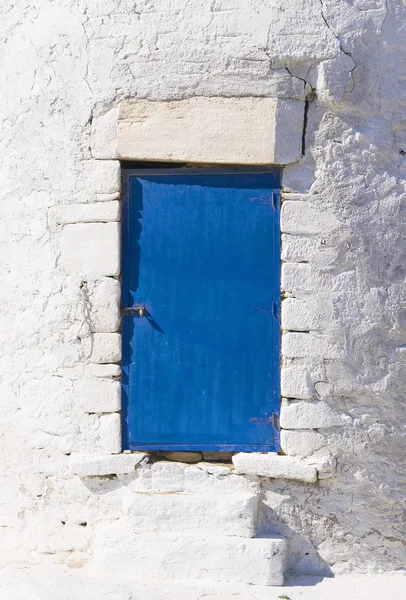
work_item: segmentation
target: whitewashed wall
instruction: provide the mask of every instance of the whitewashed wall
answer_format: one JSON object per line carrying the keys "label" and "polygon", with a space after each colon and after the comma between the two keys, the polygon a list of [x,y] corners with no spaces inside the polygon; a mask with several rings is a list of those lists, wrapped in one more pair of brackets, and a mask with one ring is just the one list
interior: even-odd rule
{"label": "whitewashed wall", "polygon": [[[337,476],[306,484],[261,477],[262,530],[283,533],[289,540],[289,568],[297,572],[372,571],[404,567],[405,423],[406,356],[404,314],[405,229],[404,216],[406,165],[406,8],[403,0],[178,0],[6,1],[2,8],[0,68],[3,81],[0,108],[2,124],[0,178],[1,417],[0,542],[3,563],[29,554],[31,560],[55,560],[78,566],[90,559],[97,527],[121,517],[123,495],[137,485],[130,477],[82,479],[71,472],[74,456],[117,453],[119,428],[118,362],[120,357],[117,304],[119,188],[117,165],[100,175],[90,149],[91,124],[125,99],[169,100],[201,96],[265,96],[308,101],[303,159],[284,169],[283,248],[284,330],[283,412],[283,448],[287,454],[313,458],[336,457]],[[72,224],[85,221],[88,234],[95,235],[94,221],[102,221],[107,245],[100,256],[95,249],[93,265],[104,264],[81,275],[72,275],[63,249],[74,243]],[[94,407],[91,391],[97,387],[105,404]],[[152,466],[143,466],[137,479],[149,476]],[[247,478],[245,486],[259,485]]]}

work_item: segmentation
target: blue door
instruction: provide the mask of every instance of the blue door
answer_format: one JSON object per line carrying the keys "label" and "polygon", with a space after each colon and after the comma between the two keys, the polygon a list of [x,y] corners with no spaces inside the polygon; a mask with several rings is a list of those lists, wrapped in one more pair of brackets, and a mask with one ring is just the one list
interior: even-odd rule
{"label": "blue door", "polygon": [[280,334],[279,312],[280,282],[279,173],[275,170],[266,172],[189,169],[169,169],[162,171],[125,171],[124,181],[123,248],[123,440],[125,449],[170,450],[263,451],[278,450],[277,415],[279,411]]}

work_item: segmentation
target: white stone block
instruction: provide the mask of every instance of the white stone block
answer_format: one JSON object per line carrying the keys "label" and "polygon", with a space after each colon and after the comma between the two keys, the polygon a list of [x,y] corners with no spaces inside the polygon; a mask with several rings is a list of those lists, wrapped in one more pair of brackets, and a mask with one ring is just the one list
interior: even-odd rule
{"label": "white stone block", "polygon": [[91,323],[91,328],[93,332],[116,332],[120,327],[121,320],[120,315],[121,283],[118,280],[107,277],[96,281],[92,286],[89,285],[90,319]]}
{"label": "white stone block", "polygon": [[281,371],[281,395],[288,398],[307,399],[311,399],[315,395],[315,391],[310,371],[304,366],[295,366],[289,367],[283,367]]}
{"label": "white stone block", "polygon": [[286,262],[297,263],[306,261],[307,262],[313,261],[316,254],[320,247],[320,241],[317,237],[295,236],[288,234],[282,234],[282,244],[281,259]]}
{"label": "white stone block", "polygon": [[282,328],[285,330],[299,331],[320,330],[325,329],[331,323],[333,316],[333,304],[330,298],[317,296],[312,296],[305,299],[289,298],[285,299],[282,303]]}
{"label": "white stone block", "polygon": [[110,363],[119,362],[121,359],[121,335],[118,333],[96,333],[92,335],[91,361],[97,363]]}
{"label": "white stone block", "polygon": [[121,436],[121,415],[117,413],[112,413],[112,414],[100,416],[99,425],[97,434],[102,451],[108,454],[120,454],[122,449]]}
{"label": "white stone block", "polygon": [[323,456],[325,457],[315,458],[311,457],[306,459],[306,462],[312,466],[316,467],[319,480],[329,479],[335,477],[337,469],[337,462],[336,458],[329,456]]}
{"label": "white stone block", "polygon": [[72,472],[80,477],[114,475],[131,473],[148,455],[144,453],[138,453],[136,454],[121,454],[102,456],[72,456],[70,464]]}
{"label": "white stone block", "polygon": [[297,100],[278,100],[273,98],[245,97],[235,98],[199,96],[184,100],[165,102],[156,102],[144,100],[125,102],[121,105],[118,132],[118,154],[120,158],[136,160],[181,160],[193,162],[255,164],[284,164],[296,161],[300,158],[304,109],[304,103]]}
{"label": "white stone block", "polygon": [[326,436],[314,431],[306,431],[302,430],[298,431],[292,430],[286,430],[282,429],[280,438],[281,448],[284,453],[290,456],[296,456],[302,458],[307,457],[324,446],[326,446]]}
{"label": "white stone block", "polygon": [[[314,183],[315,173],[314,164],[310,161],[300,161],[297,163],[286,165],[283,171],[283,183],[284,195],[286,198],[286,193],[292,192],[296,194],[306,194],[313,185]],[[300,199],[297,195],[295,199]]]}
{"label": "white stone block", "polygon": [[127,531],[125,524],[115,523],[100,530],[96,538],[92,567],[95,572],[107,571],[111,574],[130,576],[135,579],[139,578],[166,579],[196,579],[210,581],[256,584],[257,585],[282,585],[286,550],[285,540],[281,538],[246,538],[218,536],[177,536],[170,534],[132,534]]}
{"label": "white stone block", "polygon": [[337,102],[341,101],[344,95],[348,85],[351,81],[352,73],[356,65],[354,59],[346,53],[341,52],[332,60],[324,61],[318,65],[318,73],[317,84],[318,96],[322,101],[327,103],[333,99]]}
{"label": "white stone block", "polygon": [[117,158],[117,129],[119,113],[119,109],[115,107],[109,110],[108,112],[93,119],[91,135],[91,151],[94,158],[99,159],[113,159]]}
{"label": "white stone block", "polygon": [[282,405],[280,419],[281,427],[285,429],[312,429],[327,428],[352,423],[351,417],[335,412],[325,401],[311,402],[298,401],[300,402],[290,402]]}
{"label": "white stone block", "polygon": [[92,192],[95,194],[98,199],[119,193],[121,188],[121,171],[120,162],[117,160],[96,160],[85,163],[85,173],[88,178]]}
{"label": "white stone block", "polygon": [[75,394],[78,398],[78,402],[83,408],[84,412],[95,413],[102,413],[115,412],[121,410],[121,386],[119,382],[109,379],[96,378],[92,379],[88,378],[83,378],[75,382]]}
{"label": "white stone block", "polygon": [[337,37],[323,19],[324,12],[320,10],[316,2],[311,2],[307,0],[295,0],[295,4],[285,1],[275,4],[279,7],[283,7],[283,11],[281,11],[271,24],[268,43],[272,53],[273,59],[279,61],[283,64],[287,61],[297,65],[301,63],[320,61],[335,57],[339,52],[339,42]]}
{"label": "white stone block", "polygon": [[136,533],[172,533],[182,535],[188,535],[199,534],[203,536],[208,535],[238,536],[247,538],[255,536],[255,527],[257,516],[258,496],[250,494],[160,494],[135,494],[127,490],[123,498],[125,513],[128,517],[132,531]]}
{"label": "white stone block", "polygon": [[[307,193],[303,193],[293,192],[286,191],[285,184],[281,192],[282,204],[287,201],[296,201],[311,202],[314,198],[311,194]],[[288,169],[300,169],[300,165],[291,165]]]}
{"label": "white stone block", "polygon": [[316,287],[310,264],[300,263],[283,263],[281,271],[281,286],[283,290],[289,294],[294,294],[306,292],[313,292]]}
{"label": "white stone block", "polygon": [[[70,556],[81,555],[89,546],[91,536],[90,528],[81,527],[78,522],[74,522],[70,519],[66,522],[66,516],[59,506],[52,507],[45,507],[41,510],[33,514],[30,526],[30,540],[33,544],[38,557],[43,556],[51,556],[69,554]],[[19,591],[10,595],[7,590],[4,595],[4,586],[1,595],[2,599],[7,600],[19,598],[34,600],[51,599],[53,594],[43,589],[27,587],[23,585],[19,588],[22,592],[21,595]],[[62,587],[60,583],[50,584],[56,589]],[[31,540],[35,540],[34,544]]]}
{"label": "white stone block", "polygon": [[337,346],[337,342],[326,337],[320,334],[287,332],[282,335],[282,355],[286,358],[304,358],[331,359],[340,357],[340,352]]}
{"label": "white stone block", "polygon": [[228,468],[220,473],[217,466],[212,465],[207,469],[203,462],[196,465],[188,465],[184,463],[178,463],[161,461],[154,463],[151,467],[151,491],[158,493],[179,492],[184,492],[188,494],[247,494],[254,495],[259,492],[259,481],[252,478],[248,478],[235,474]]}
{"label": "white stone block", "polygon": [[63,229],[61,247],[61,264],[68,274],[72,275],[77,274],[83,275],[92,274],[111,276],[118,276],[120,272],[120,236],[119,223],[83,223],[66,225]]}
{"label": "white stone block", "polygon": [[257,494],[260,490],[260,483],[258,478],[248,478],[234,473],[226,472],[220,473],[215,469],[210,473],[208,469],[203,467],[201,463],[197,465],[188,467],[184,473],[184,490],[188,493],[217,494],[233,494],[237,493],[250,494]]}
{"label": "white stone block", "polygon": [[84,374],[89,377],[112,378],[121,377],[121,366],[116,364],[89,364],[84,366]]}
{"label": "white stone block", "polygon": [[152,489],[157,492],[180,492],[184,490],[185,480],[185,471],[186,465],[184,464],[169,462],[156,462],[151,466],[152,480]]}
{"label": "white stone block", "polygon": [[121,415],[117,413],[109,414],[84,414],[80,420],[79,425],[79,431],[75,439],[75,443],[72,449],[72,455],[78,455],[97,456],[121,453]]}
{"label": "white stone block", "polygon": [[96,194],[96,200],[100,202],[108,202],[121,199],[120,198],[120,194],[121,193],[117,192],[116,193],[108,194]]}
{"label": "white stone block", "polygon": [[292,480],[297,480],[307,482],[313,482],[317,480],[317,473],[315,468],[305,463],[301,460],[288,456],[280,456],[274,453],[237,453],[232,460],[237,473],[273,478]]}
{"label": "white stone block", "polygon": [[336,229],[341,226],[341,221],[332,214],[324,211],[317,210],[310,202],[296,201],[283,201],[281,211],[281,231],[285,233],[303,235],[316,235],[318,234],[327,235]]}
{"label": "white stone block", "polygon": [[277,105],[275,119],[275,153],[274,164],[286,164],[296,162],[300,160],[302,153],[302,139],[304,116],[304,103],[290,99],[279,99]]}
{"label": "white stone block", "polygon": [[[222,476],[226,475],[228,476],[232,474],[232,464],[226,465],[217,465],[210,462],[200,462],[197,466],[200,470],[204,471],[209,474],[222,477]],[[232,456],[235,453],[230,453],[230,461]],[[209,458],[205,457],[205,460],[212,460]],[[211,453],[203,453],[205,454],[209,454]],[[215,454],[214,451],[212,454]]]}
{"label": "white stone block", "polygon": [[90,223],[93,222],[116,222],[120,220],[120,205],[118,201],[112,201],[108,202],[99,202],[83,204],[72,204],[58,207],[56,213],[53,217],[58,224]]}

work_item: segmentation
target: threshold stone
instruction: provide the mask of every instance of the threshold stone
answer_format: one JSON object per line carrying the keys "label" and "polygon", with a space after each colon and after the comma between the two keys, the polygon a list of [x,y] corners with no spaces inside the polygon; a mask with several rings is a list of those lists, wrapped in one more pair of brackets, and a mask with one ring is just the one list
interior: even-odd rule
{"label": "threshold stone", "polygon": [[312,466],[297,458],[286,456],[281,456],[274,453],[239,453],[234,456],[232,460],[237,474],[255,475],[264,477],[313,482],[317,482],[317,470],[315,466]]}

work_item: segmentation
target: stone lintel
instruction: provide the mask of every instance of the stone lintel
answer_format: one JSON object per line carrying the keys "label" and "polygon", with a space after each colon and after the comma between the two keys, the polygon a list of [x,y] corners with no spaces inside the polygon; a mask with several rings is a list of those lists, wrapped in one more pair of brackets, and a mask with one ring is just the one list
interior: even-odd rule
{"label": "stone lintel", "polygon": [[[166,101],[132,100],[121,103],[119,111],[115,108],[94,120],[92,137],[92,150],[94,158],[160,161],[175,161],[214,164],[281,165],[298,161],[301,156],[301,151],[304,111],[304,103],[300,100],[250,97],[238,98],[210,97],[195,97],[191,99]],[[118,118],[117,127],[112,122]]]}

